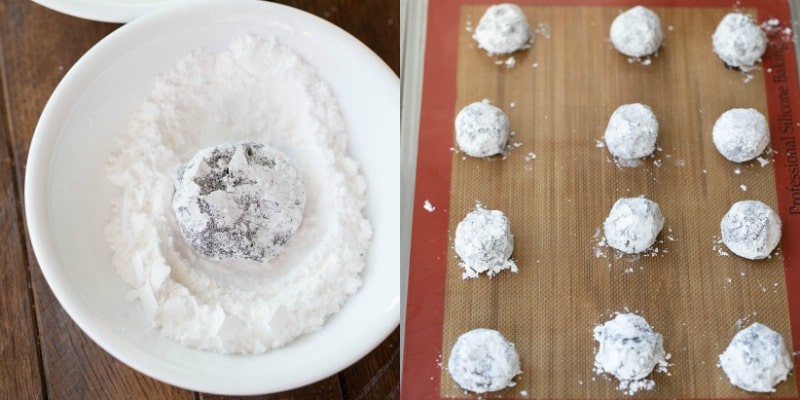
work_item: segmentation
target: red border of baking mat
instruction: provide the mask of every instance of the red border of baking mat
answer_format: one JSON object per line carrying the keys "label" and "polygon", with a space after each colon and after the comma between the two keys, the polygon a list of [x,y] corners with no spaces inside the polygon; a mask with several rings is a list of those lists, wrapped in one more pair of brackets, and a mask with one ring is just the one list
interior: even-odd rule
{"label": "red border of baking mat", "polygon": [[[498,0],[429,0],[415,192],[404,338],[403,378],[400,398],[409,400],[440,399],[440,381],[443,352],[442,345],[445,281],[447,258],[449,210],[454,111],[456,102],[457,50],[461,4],[495,4]],[[800,163],[796,146],[800,133],[800,113],[795,114],[800,103],[794,43],[788,42],[780,46],[770,45],[763,59],[762,70],[771,68],[773,72],[764,76],[766,88],[772,147],[778,153],[773,157],[779,213],[783,222],[782,250],[790,315],[797,316],[790,321],[794,351],[800,350],[800,246],[788,243],[786,238],[800,238]],[[758,9],[760,22],[775,16],[782,21],[791,21],[788,1],[735,1],[649,0],[632,1],[622,0],[521,0],[517,4],[528,5],[632,6],[637,5],[671,7],[740,7]],[[437,207],[437,212],[423,212],[421,207],[426,199]],[[800,389],[800,372],[795,363],[794,376]]]}

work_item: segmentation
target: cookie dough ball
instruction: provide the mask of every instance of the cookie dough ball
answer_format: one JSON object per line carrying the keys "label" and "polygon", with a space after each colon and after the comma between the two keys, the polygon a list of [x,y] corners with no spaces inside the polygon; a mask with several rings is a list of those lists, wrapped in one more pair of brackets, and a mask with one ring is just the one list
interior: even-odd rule
{"label": "cookie dough ball", "polygon": [[609,150],[614,157],[624,160],[636,159],[652,154],[655,148],[659,125],[657,120],[651,108],[645,104],[634,103],[620,106],[615,110],[610,119],[604,134],[604,139]]}
{"label": "cookie dough ball", "polygon": [[457,115],[455,121],[456,141],[460,149],[468,155],[474,157],[488,157],[503,153],[510,134],[508,117],[502,110],[490,104],[486,101],[472,103],[463,108]]}
{"label": "cookie dough ball", "polygon": [[727,159],[734,162],[743,162],[751,160],[763,153],[770,140],[767,121],[763,114],[754,109],[731,109],[722,114],[715,123],[712,132],[712,140],[719,152]]}
{"label": "cookie dough ball", "polygon": [[509,54],[516,51],[529,48],[533,42],[533,33],[521,8],[514,4],[497,4],[489,7],[481,18],[472,37],[478,43],[478,47],[486,50],[490,56],[495,55]]}
{"label": "cookie dough ball", "polygon": [[615,202],[604,224],[604,232],[607,244],[613,248],[628,254],[640,253],[649,248],[655,241],[664,224],[664,219],[657,203],[643,197],[621,198]]}
{"label": "cookie dough ball", "polygon": [[746,15],[738,13],[729,13],[722,20],[717,27],[712,37],[713,50],[727,66],[743,70],[749,70],[755,63],[759,62],[767,47],[767,39],[765,33]]}
{"label": "cookie dough ball", "polygon": [[514,261],[510,259],[513,252],[513,236],[510,231],[509,219],[499,210],[487,210],[478,202],[475,210],[468,213],[464,219],[457,225],[455,239],[455,252],[462,259],[460,264],[464,271],[463,278],[474,278],[485,272],[490,277],[508,268],[517,273],[517,267]]}
{"label": "cookie dough ball", "polygon": [[[595,366],[598,371],[611,374],[621,382],[626,383],[643,380],[660,364],[666,365],[666,355],[663,345],[663,338],[661,334],[654,331],[647,321],[640,316],[630,313],[621,313],[611,320],[594,328],[594,339],[600,344],[595,357]],[[626,384],[620,386],[627,387],[630,385]]]}
{"label": "cookie dough ball", "polygon": [[514,345],[496,330],[479,328],[462,334],[457,340],[451,351],[448,363],[448,371],[455,382],[464,389],[479,393],[483,393],[500,390],[515,385],[512,378],[521,373],[519,357]]}
{"label": "cookie dough ball", "polygon": [[612,23],[610,29],[610,39],[615,48],[620,52],[630,57],[644,57],[655,53],[661,46],[663,42],[663,33],[660,19],[657,14],[645,7],[641,6],[636,6],[617,16]]}
{"label": "cookie dough ball", "polygon": [[783,337],[763,324],[755,323],[736,334],[727,348],[719,357],[721,367],[733,385],[749,392],[774,392],[777,384],[785,380],[793,366],[792,358],[787,350]]}
{"label": "cookie dough ball", "polygon": [[722,241],[731,251],[741,257],[753,260],[767,258],[781,240],[781,220],[777,213],[770,207],[764,203],[756,200],[746,200],[734,203],[722,219],[721,224]]}
{"label": "cookie dough ball", "polygon": [[233,144],[223,144],[199,150],[185,165],[180,167],[176,179],[172,205],[182,235],[194,250],[202,256],[215,260],[243,259],[261,262],[274,258],[282,251],[301,223],[305,201],[305,189],[299,172],[286,156],[278,150],[261,143],[246,142]]}

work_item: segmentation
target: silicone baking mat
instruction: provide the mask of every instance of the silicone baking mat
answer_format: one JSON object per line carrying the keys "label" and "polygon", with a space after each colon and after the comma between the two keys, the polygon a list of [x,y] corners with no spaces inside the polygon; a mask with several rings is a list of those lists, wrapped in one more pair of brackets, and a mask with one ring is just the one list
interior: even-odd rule
{"label": "silicone baking mat", "polygon": [[[682,1],[520,1],[537,36],[533,48],[513,54],[514,67],[507,66],[508,57],[490,57],[471,40],[471,31],[491,1],[434,0],[429,5],[405,328],[402,394],[403,399],[478,398],[458,387],[445,370],[451,347],[460,334],[478,327],[497,329],[516,344],[524,372],[515,379],[516,386],[483,397],[555,399],[623,398],[615,379],[595,375],[592,369],[596,346],[591,330],[625,308],[643,316],[664,336],[665,350],[672,354],[670,375],[654,373],[655,390],[638,392],[634,397],[704,399],[764,397],[732,387],[718,365],[718,357],[738,330],[757,320],[784,335],[790,350],[800,346],[800,270],[797,240],[800,235],[800,178],[796,146],[800,123],[796,66],[788,4],[784,1]],[[505,271],[494,277],[464,280],[451,244],[456,225],[478,202],[504,212],[510,218],[519,273]],[[779,211],[783,222],[783,243],[770,259],[752,262],[729,253],[719,241],[719,221],[734,201],[760,199]],[[603,222],[615,200],[640,194],[659,203],[667,222],[654,249],[641,256],[618,256],[600,243]],[[638,167],[618,167],[601,143],[607,120],[618,105],[635,102],[651,105],[659,121],[658,151]],[[486,98],[508,113],[514,135],[506,158],[472,159],[454,149],[453,118],[464,105]],[[772,19],[770,43],[760,68],[747,73],[726,69],[711,49],[711,33],[725,14],[735,10],[753,15],[761,23]],[[722,112],[735,107],[756,108],[769,117],[772,151],[759,160],[735,165],[719,155],[711,140],[711,127]],[[666,43],[648,65],[632,62],[612,48],[607,31],[617,13],[635,4],[647,5],[661,17]],[[771,397],[800,399],[796,370]]]}

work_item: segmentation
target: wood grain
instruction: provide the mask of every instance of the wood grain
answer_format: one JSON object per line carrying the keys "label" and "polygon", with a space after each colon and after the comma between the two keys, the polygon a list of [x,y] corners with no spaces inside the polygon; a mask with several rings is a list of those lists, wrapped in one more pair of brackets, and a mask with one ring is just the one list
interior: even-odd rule
{"label": "wood grain", "polygon": [[[45,393],[41,368],[41,357],[37,343],[38,333],[34,312],[34,306],[29,284],[28,258],[25,249],[22,221],[22,205],[15,179],[13,161],[10,143],[10,127],[7,122],[7,108],[3,107],[0,111],[4,123],[0,127],[0,159],[2,163],[0,170],[0,183],[3,189],[0,193],[0,232],[4,233],[4,241],[0,248],[0,283],[4,289],[0,293],[0,348],[0,369],[15,372],[0,374],[0,393],[17,393],[21,398],[38,399],[44,398]],[[0,83],[5,71],[0,70]],[[0,57],[4,53],[0,46]],[[0,5],[0,13],[4,12]]]}
{"label": "wood grain", "polygon": [[[445,360],[458,335],[478,327],[496,328],[517,344],[523,367],[516,386],[497,393],[502,396],[519,396],[522,390],[531,398],[620,398],[616,380],[595,376],[593,327],[627,308],[645,317],[665,338],[665,349],[672,354],[671,376],[654,374],[656,389],[639,395],[662,398],[737,398],[754,396],[730,385],[716,363],[738,327],[759,320],[782,334],[792,349],[783,262],[780,255],[761,262],[722,256],[714,250],[720,219],[734,201],[755,198],[777,207],[773,166],[762,167],[755,161],[738,165],[721,158],[711,141],[711,128],[719,114],[733,107],[753,107],[767,115],[764,71],[753,72],[753,80],[745,84],[742,73],[725,69],[711,50],[709,37],[729,8],[653,8],[668,28],[664,47],[648,66],[629,62],[605,41],[609,25],[620,9],[615,7],[524,7],[530,22],[548,24],[551,38],[539,34],[532,49],[514,54],[517,66],[509,69],[477,48],[466,29],[461,29],[458,47],[457,101],[452,115],[467,104],[487,98],[507,112],[516,135],[509,141],[516,144],[505,159],[473,159],[454,152],[452,159],[450,233],[478,199],[489,208],[502,210],[510,218],[520,273],[464,281],[451,245],[448,256],[443,347]],[[667,221],[653,252],[641,257],[619,256],[599,244],[602,224],[615,200],[642,195],[659,203]],[[651,105],[660,123],[658,143],[661,149],[637,168],[622,168],[613,163],[606,149],[596,146],[615,107],[635,101]],[[474,26],[486,6],[463,6],[460,27]],[[469,397],[442,371],[441,396]],[[778,386],[776,396],[789,398],[798,394],[792,379]]]}
{"label": "wood grain", "polygon": [[[0,198],[0,225],[6,233],[0,249],[0,260],[4,261],[3,281],[6,290],[0,296],[0,362],[5,373],[0,374],[0,398],[105,399],[175,399],[224,398],[191,392],[164,384],[143,375],[115,360],[86,336],[72,321],[55,299],[40,271],[23,229],[22,196],[26,159],[32,135],[41,110],[60,79],[86,50],[119,26],[83,20],[63,15],[26,0],[0,1],[0,49],[3,96],[3,119],[0,155],[5,161],[0,177],[4,190]],[[395,72],[399,72],[399,0],[386,0],[364,3],[354,0],[334,0],[330,1],[299,0],[281,2],[328,19],[361,40],[381,57]],[[364,395],[358,398],[390,398],[398,391],[399,365],[390,355],[397,346],[399,332],[395,331],[381,346],[353,366],[366,375],[342,373],[306,387],[276,395],[256,397],[264,399],[344,399],[343,387]]]}

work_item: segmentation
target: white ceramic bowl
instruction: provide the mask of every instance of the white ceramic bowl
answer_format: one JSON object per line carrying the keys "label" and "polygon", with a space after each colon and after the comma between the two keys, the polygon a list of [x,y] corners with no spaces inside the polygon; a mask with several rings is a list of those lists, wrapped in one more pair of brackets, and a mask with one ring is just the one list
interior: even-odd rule
{"label": "white ceramic bowl", "polygon": [[124,23],[139,17],[160,9],[177,5],[185,1],[194,1],[192,0],[32,0],[43,6],[65,14],[80,18],[98,21]]}
{"label": "white ceramic bowl", "polygon": [[[203,1],[145,16],[112,33],[87,52],[64,77],[45,107],[31,143],[25,183],[25,207],[32,244],[44,276],[63,307],[87,335],[119,360],[154,378],[192,390],[228,394],[251,394],[276,392],[309,384],[342,370],[375,348],[399,324],[399,151],[399,78],[375,55],[353,37],[324,20],[292,8],[250,0]],[[154,77],[200,46],[220,51],[233,39],[247,33],[272,35],[299,52],[331,85],[340,102],[349,129],[351,154],[360,162],[369,185],[367,213],[375,231],[363,276],[365,285],[317,332],[303,337],[281,349],[254,356],[227,356],[189,349],[164,338],[150,326],[139,303],[128,303],[123,299],[128,287],[114,272],[103,230],[109,217],[112,188],[105,176],[104,165],[114,140],[123,133],[129,116],[145,100]]]}

